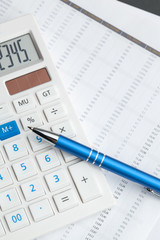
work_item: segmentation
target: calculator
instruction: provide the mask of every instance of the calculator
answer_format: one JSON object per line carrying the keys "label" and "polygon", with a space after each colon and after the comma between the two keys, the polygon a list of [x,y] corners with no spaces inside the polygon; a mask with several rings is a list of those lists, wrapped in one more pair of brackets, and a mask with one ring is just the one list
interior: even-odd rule
{"label": "calculator", "polygon": [[71,103],[68,97],[54,65],[45,45],[37,25],[34,19],[31,15],[27,15],[0,25],[0,239],[5,240],[21,239],[25,240],[32,239],[46,233],[81,219],[104,209],[112,206],[114,202],[111,192],[104,176],[100,169],[69,154],[56,149],[50,144],[29,130],[27,126],[34,126],[43,128],[76,140],[87,145],[87,141]]}

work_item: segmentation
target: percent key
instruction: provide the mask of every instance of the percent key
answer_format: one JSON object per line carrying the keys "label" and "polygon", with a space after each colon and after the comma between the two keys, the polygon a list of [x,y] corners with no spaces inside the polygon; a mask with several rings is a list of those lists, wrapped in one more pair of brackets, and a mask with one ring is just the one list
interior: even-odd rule
{"label": "percent key", "polygon": [[25,116],[21,118],[21,122],[24,130],[27,131],[28,131],[28,126],[32,126],[32,127],[36,126],[40,126],[44,123],[42,123],[42,119],[41,118],[37,112],[33,113],[30,113],[32,114]]}

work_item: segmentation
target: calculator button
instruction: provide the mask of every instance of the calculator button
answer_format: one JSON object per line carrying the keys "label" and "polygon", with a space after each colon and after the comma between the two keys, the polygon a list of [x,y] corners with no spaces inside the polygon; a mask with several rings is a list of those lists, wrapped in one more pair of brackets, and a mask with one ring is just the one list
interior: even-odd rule
{"label": "calculator button", "polygon": [[21,204],[21,202],[18,195],[16,190],[14,189],[10,189],[4,192],[0,193],[0,204],[2,211],[4,211],[17,206]]}
{"label": "calculator button", "polygon": [[50,144],[39,136],[33,133],[32,132],[29,136],[28,134],[28,139],[30,144],[33,151],[35,152],[37,151],[45,148],[51,146]]}
{"label": "calculator button", "polygon": [[34,127],[34,126],[38,127],[42,125],[42,120],[38,113],[36,112],[32,113],[29,113],[31,114],[25,116],[20,119],[24,130],[26,131],[30,130],[28,128],[28,126]]}
{"label": "calculator button", "polygon": [[52,216],[53,214],[53,212],[50,204],[48,200],[46,199],[45,199],[41,201],[33,204],[29,206],[29,208],[31,212],[33,218],[35,222],[37,222],[41,220],[45,219]]}
{"label": "calculator button", "polygon": [[22,139],[18,139],[16,140],[11,142],[4,145],[4,147],[10,161],[12,161],[18,158],[24,157],[24,156],[28,155],[28,152],[25,144],[23,140]]}
{"label": "calculator button", "polygon": [[101,196],[102,195],[100,186],[99,185],[97,176],[89,164],[83,161],[84,162],[80,162],[69,167],[69,170],[75,183],[77,188],[79,192],[83,202],[86,202],[94,199]]}
{"label": "calculator button", "polygon": [[4,236],[5,235],[5,231],[1,222],[0,223],[0,237]]}
{"label": "calculator button", "polygon": [[33,100],[31,96],[24,96],[26,97],[22,97],[18,99],[15,99],[13,102],[13,104],[15,108],[17,113],[21,113],[34,108],[35,106],[34,100]]}
{"label": "calculator button", "polygon": [[60,165],[60,163],[59,159],[60,153],[58,155],[58,151],[54,150],[56,149],[50,149],[52,150],[48,150],[40,154],[36,155],[36,158],[40,167],[41,171],[45,171]]}
{"label": "calculator button", "polygon": [[78,158],[77,157],[64,151],[62,151],[62,154],[64,158],[65,162],[69,162],[74,160]]}
{"label": "calculator button", "polygon": [[5,120],[10,117],[12,116],[11,110],[8,104],[6,103],[2,103],[4,104],[0,104],[0,121]]}
{"label": "calculator button", "polygon": [[75,133],[72,126],[71,125],[69,121],[64,121],[64,122],[56,124],[55,125],[51,127],[51,130],[55,133],[68,137],[70,137],[70,138],[75,136]]}
{"label": "calculator button", "polygon": [[74,192],[72,191],[74,190],[69,190],[67,191],[66,191],[62,193],[58,194],[54,196],[54,200],[58,209],[59,212],[62,212],[74,207],[78,205],[78,200]]}
{"label": "calculator button", "polygon": [[3,168],[1,169],[0,170],[0,189],[7,186],[11,185],[13,182],[11,178],[10,174],[7,168]]}
{"label": "calculator button", "polygon": [[35,167],[33,163],[34,160],[32,159],[27,159],[16,163],[12,165],[14,171],[17,179],[19,181],[26,179],[33,176],[37,173],[35,169]]}
{"label": "calculator button", "polygon": [[38,91],[36,94],[40,103],[40,104],[44,104],[54,100],[57,98],[57,94],[54,88],[55,87],[48,87],[48,88]]}
{"label": "calculator button", "polygon": [[54,121],[61,118],[65,116],[65,112],[63,106],[61,104],[57,104],[57,105],[50,107],[44,110],[44,112],[48,122],[53,121]]}
{"label": "calculator button", "polygon": [[9,122],[8,122],[4,124],[0,125],[0,140],[2,141],[17,135],[20,134],[19,128],[18,127],[16,121],[11,121]]}
{"label": "calculator button", "polygon": [[3,165],[4,164],[4,160],[0,151],[0,165]]}
{"label": "calculator button", "polygon": [[17,210],[13,212],[6,215],[5,216],[6,221],[8,225],[10,231],[12,232],[20,229],[24,227],[29,225],[29,221],[25,212],[24,209],[20,209],[18,210]]}
{"label": "calculator button", "polygon": [[67,174],[64,170],[60,169],[60,170],[55,171],[45,176],[45,179],[49,188],[51,192],[58,190],[67,186],[71,183],[70,182],[69,178]]}
{"label": "calculator button", "polygon": [[36,179],[34,180],[33,180],[29,182],[22,184],[21,187],[23,193],[26,200],[27,201],[29,201],[41,196],[42,196],[46,193],[44,191],[41,183],[40,180]]}

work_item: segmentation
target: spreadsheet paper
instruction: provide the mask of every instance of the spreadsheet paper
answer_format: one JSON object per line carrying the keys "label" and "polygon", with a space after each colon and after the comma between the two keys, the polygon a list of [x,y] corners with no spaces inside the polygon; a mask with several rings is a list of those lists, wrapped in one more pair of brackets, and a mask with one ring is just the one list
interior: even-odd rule
{"label": "spreadsheet paper", "polygon": [[[33,1],[8,0],[1,1],[0,18],[0,23],[31,12],[36,18],[45,41],[62,80],[92,147],[124,162],[158,177],[160,177],[160,161],[159,157],[160,153],[159,143],[160,137],[160,110],[159,106],[160,98],[160,57],[120,35],[59,0],[37,0]],[[109,183],[116,201],[116,205],[111,209],[107,209],[95,215],[39,238],[39,240],[46,240],[54,238],[54,240],[65,240],[80,239],[89,240],[93,239],[116,240],[131,240],[138,239],[145,240],[160,217],[160,212],[159,199],[147,193],[143,187],[129,181],[113,174],[107,171],[103,171]],[[76,4],[81,4],[81,1],[76,1]]]}

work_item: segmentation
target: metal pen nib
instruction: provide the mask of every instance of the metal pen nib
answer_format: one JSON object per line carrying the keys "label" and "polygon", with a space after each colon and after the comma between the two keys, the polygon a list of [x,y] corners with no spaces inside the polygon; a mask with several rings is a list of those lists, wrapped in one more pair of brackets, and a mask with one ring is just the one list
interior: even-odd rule
{"label": "metal pen nib", "polygon": [[28,126],[28,128],[38,135],[39,136],[40,136],[46,141],[48,141],[54,144],[55,145],[57,143],[59,136],[58,134],[54,133],[51,132],[46,130],[32,127]]}
{"label": "metal pen nib", "polygon": [[27,126],[30,130],[33,130],[33,127]]}

